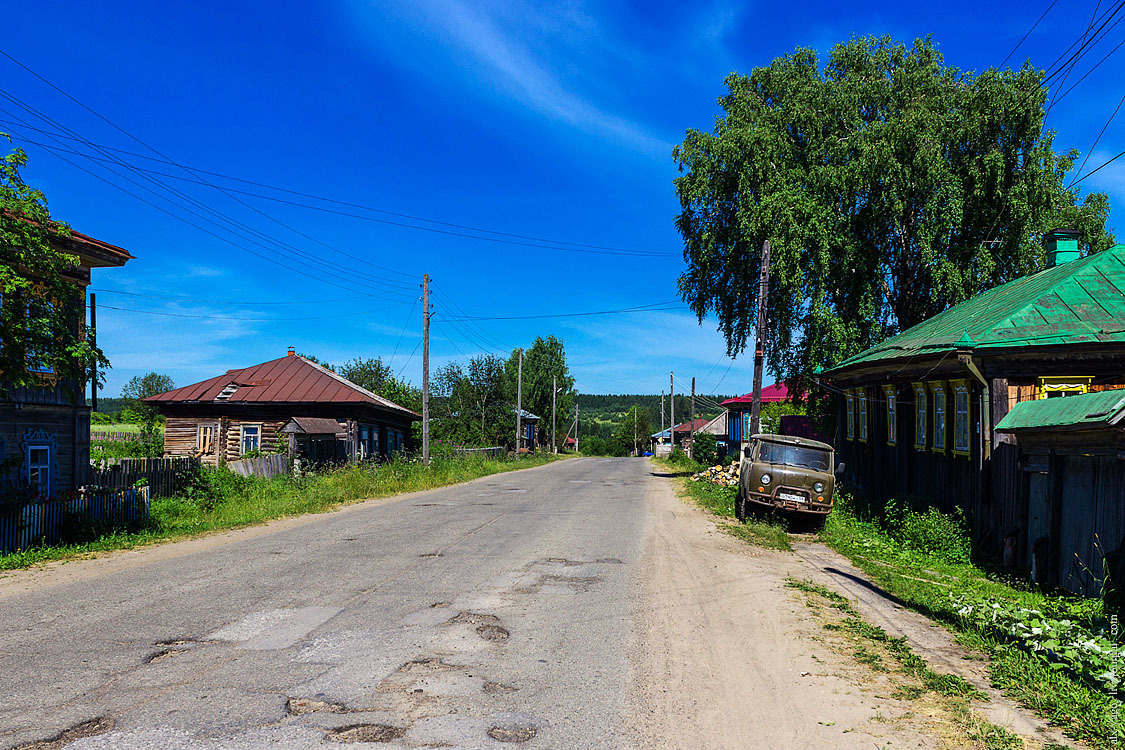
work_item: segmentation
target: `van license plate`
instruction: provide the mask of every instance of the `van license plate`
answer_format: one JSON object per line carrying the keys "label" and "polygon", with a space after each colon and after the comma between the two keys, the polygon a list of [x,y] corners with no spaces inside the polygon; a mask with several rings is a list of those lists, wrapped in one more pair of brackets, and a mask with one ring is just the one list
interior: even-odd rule
{"label": "van license plate", "polygon": [[790,493],[780,492],[778,494],[779,499],[792,502],[806,503],[807,499],[803,496]]}

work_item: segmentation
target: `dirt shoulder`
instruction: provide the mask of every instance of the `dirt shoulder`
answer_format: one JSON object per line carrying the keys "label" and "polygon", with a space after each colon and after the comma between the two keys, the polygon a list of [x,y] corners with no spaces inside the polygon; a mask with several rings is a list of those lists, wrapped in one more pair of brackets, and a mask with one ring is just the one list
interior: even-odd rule
{"label": "dirt shoulder", "polygon": [[[681,747],[864,748],[906,745],[914,747],[1042,747],[1052,742],[1075,745],[991,688],[981,658],[958,646],[950,633],[919,614],[901,608],[841,557],[821,544],[797,540],[793,554],[755,547],[719,531],[713,517],[677,495],[674,483],[654,476],[647,495],[653,519],[645,552],[636,638],[633,715],[641,746]],[[790,586],[796,578],[813,582],[845,597],[858,615],[891,638],[900,638],[937,673],[960,676],[988,699],[952,698],[926,691],[915,677],[902,672],[882,647],[849,637],[831,603],[811,602]]]}

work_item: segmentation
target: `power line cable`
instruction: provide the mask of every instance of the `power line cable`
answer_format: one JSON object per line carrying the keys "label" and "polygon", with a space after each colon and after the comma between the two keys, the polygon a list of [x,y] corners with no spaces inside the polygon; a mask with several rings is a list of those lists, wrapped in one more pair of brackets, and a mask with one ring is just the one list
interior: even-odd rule
{"label": "power line cable", "polygon": [[1123,95],[1117,106],[1104,125],[1078,168],[1075,172],[1071,181],[1067,186],[1067,190],[1075,185],[1078,177],[1081,173],[1090,157],[1097,146],[1109,125],[1110,125],[1125,102],[1125,95]]}
{"label": "power line cable", "polygon": [[[520,320],[543,319],[617,314],[624,314],[638,312],[659,312],[677,310],[682,303],[678,300],[618,309],[570,313],[545,314],[521,316],[475,316],[463,318],[465,320],[481,321],[502,320]],[[676,305],[676,307],[667,307],[667,305]]]}
{"label": "power line cable", "polygon": [[1002,61],[998,67],[1002,67],[1037,27],[1058,2],[1058,0],[1053,0],[1047,8],[1013,48],[1009,52]]}
{"label": "power line cable", "polygon": [[388,360],[388,367],[392,363],[396,355],[405,333],[405,331],[411,321],[414,311],[417,306],[419,300],[416,298],[407,316],[391,356]]}
{"label": "power line cable", "polygon": [[354,297],[310,300],[258,301],[213,300],[192,298],[162,294],[148,294],[101,288],[92,287],[88,290],[100,294],[121,295],[149,299],[153,299],[175,303],[193,303],[238,306],[271,306],[309,304],[334,304],[371,298],[375,295],[363,295]]}
{"label": "power line cable", "polygon": [[[58,153],[53,153],[53,155],[65,162],[105,182],[121,189],[127,194],[176,218],[181,220],[190,225],[243,250],[289,270],[295,270],[303,275],[328,283],[324,279],[304,271],[300,271],[274,258],[257,253],[242,245],[229,240],[204,229],[200,226],[146,200],[110,181],[86,168],[81,167],[74,162]],[[118,177],[164,201],[202,220],[234,235],[240,239],[248,241],[264,249],[277,252],[276,248],[271,247],[255,239],[223,225],[217,221],[196,211],[191,208],[178,204],[173,200],[165,196],[108,166],[102,164],[102,168]],[[216,217],[236,225],[240,223],[227,217],[194,199],[154,179],[139,173],[134,169],[130,170],[157,186],[174,195],[178,195]],[[53,123],[58,127],[68,129],[48,116],[43,114],[34,108],[7,94],[4,90],[0,88],[0,96],[8,99],[35,116]],[[362,279],[353,281],[352,276],[357,272],[353,269],[339,268],[349,272],[348,276],[328,270],[320,270],[321,274],[337,278],[354,283],[364,283]],[[325,262],[321,259],[296,251],[310,259],[320,262]],[[244,225],[251,233],[255,232],[262,236],[266,235]],[[115,162],[129,170],[129,165],[123,162]],[[16,116],[1,107],[0,111],[8,112],[9,115]],[[283,249],[282,254],[292,256],[294,253],[286,253]],[[286,244],[274,242],[274,244]],[[368,282],[367,286],[372,286]],[[79,155],[83,155],[80,151]]]}
{"label": "power line cable", "polygon": [[107,305],[99,305],[98,310],[104,309],[166,317],[219,320],[246,322],[288,322],[344,318],[352,318],[384,311],[406,305],[404,303],[377,308],[357,313],[353,312],[319,316],[305,316],[286,318],[249,318],[238,316],[221,316],[134,309]]}

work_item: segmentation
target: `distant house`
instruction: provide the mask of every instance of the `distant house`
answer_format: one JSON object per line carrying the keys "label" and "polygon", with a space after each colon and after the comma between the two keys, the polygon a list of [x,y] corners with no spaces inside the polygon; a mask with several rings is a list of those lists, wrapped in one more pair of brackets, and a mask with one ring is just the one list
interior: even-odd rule
{"label": "distant house", "polygon": [[[738,450],[742,443],[749,439],[750,421],[753,399],[753,392],[723,401],[721,405],[726,408],[726,423],[727,427],[726,440],[727,445],[731,446],[732,451]],[[784,383],[776,383],[762,388],[761,397],[761,404],[784,402],[789,399],[789,389]]]}
{"label": "distant house", "polygon": [[[15,389],[0,393],[0,460],[12,468],[3,479],[3,487],[27,488],[49,497],[85,485],[89,468],[90,410],[85,401],[85,382],[63,382],[51,368],[37,368],[35,373],[41,383],[37,386]],[[65,272],[65,278],[72,282],[84,301],[94,268],[121,267],[133,258],[126,250],[72,230],[67,237],[51,236],[49,241],[57,250],[78,256],[81,265]],[[76,327],[85,320],[84,304],[81,319],[73,321]],[[2,300],[4,305],[17,304],[15,300]]]}
{"label": "distant house", "polygon": [[[526,410],[520,410],[520,423],[522,434],[522,448],[531,451],[537,450],[538,442],[540,417]],[[516,410],[512,410],[514,415]]]}
{"label": "distant house", "polygon": [[838,443],[849,481],[879,498],[919,498],[948,512],[961,507],[971,519],[976,545],[1016,568],[1030,568],[1039,539],[1029,501],[1029,475],[1038,471],[1026,452],[1021,452],[1028,431],[1003,420],[1020,403],[1125,388],[1125,244],[1080,258],[1076,232],[1058,229],[1045,235],[1047,268],[981,293],[847,360],[824,374],[838,393]]}
{"label": "distant house", "polygon": [[198,456],[205,464],[220,465],[252,452],[287,451],[314,461],[359,460],[389,456],[405,448],[412,421],[420,419],[419,415],[353,383],[338,374],[295,354],[291,348],[286,356],[247,368],[231,370],[219,376],[147,398],[166,418],[164,437],[166,456]]}

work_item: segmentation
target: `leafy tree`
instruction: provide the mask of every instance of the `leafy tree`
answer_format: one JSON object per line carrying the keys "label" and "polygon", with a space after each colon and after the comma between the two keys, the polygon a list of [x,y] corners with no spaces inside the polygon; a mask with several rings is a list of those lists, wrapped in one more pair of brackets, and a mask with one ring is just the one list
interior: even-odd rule
{"label": "leafy tree", "polygon": [[626,452],[631,453],[635,450],[642,452],[648,445],[652,431],[648,411],[642,407],[634,405],[626,414],[614,433],[613,440],[624,448]]}
{"label": "leafy tree", "polygon": [[692,457],[701,464],[714,465],[719,463],[718,444],[718,437],[709,433],[701,433],[693,436]]}
{"label": "leafy tree", "polygon": [[[549,431],[552,405],[552,389],[556,380],[559,391],[555,405],[558,423],[562,424],[573,410],[575,402],[574,380],[566,363],[565,348],[561,340],[553,336],[536,337],[531,347],[524,351],[522,401],[523,408],[542,418],[541,424]],[[506,365],[507,374],[512,384],[516,383],[520,349],[513,351]],[[561,442],[565,432],[565,428],[561,428],[559,438]]]}
{"label": "leafy tree", "polygon": [[171,377],[154,372],[150,372],[142,376],[133,376],[122,390],[122,397],[126,400],[128,405],[122,412],[122,417],[127,420],[142,423],[140,444],[146,455],[160,455],[163,451],[163,441],[157,430],[158,411],[155,405],[144,403],[143,399],[171,390],[175,387]]}
{"label": "leafy tree", "polygon": [[396,377],[391,367],[377,357],[365,359],[356,358],[338,367],[331,367],[318,362],[359,386],[386,398],[399,405],[420,413],[422,408],[421,391],[409,383]]}
{"label": "leafy tree", "polygon": [[990,69],[978,74],[947,66],[930,38],[910,45],[871,36],[836,45],[822,68],[813,49],[800,49],[746,75],[730,74],[714,133],[691,130],[673,153],[682,174],[674,181],[682,209],[676,224],[684,239],[687,269],[680,279],[681,294],[701,319],[710,311],[716,314],[731,356],[742,352],[755,327],[760,250],[765,239],[772,243],[771,287],[768,300],[769,364],[773,374],[786,378],[832,364],[986,289],[1044,267],[1044,252],[1037,237],[1052,227],[1069,226],[1081,231],[1086,252],[1098,252],[1114,242],[1105,229],[1109,202],[1104,194],[1079,195],[1065,184],[1078,152],[1055,153],[1052,132],[1044,130],[1044,72],[1028,65],[1017,71]]}
{"label": "leafy tree", "polygon": [[18,148],[0,160],[0,341],[0,387],[10,388],[41,385],[45,373],[72,383],[85,383],[96,364],[100,371],[110,366],[102,352],[91,344],[84,322],[84,296],[78,284],[79,257],[57,249],[52,241],[70,236],[69,228],[51,219],[44,194],[23,181],[19,170],[27,164],[26,152]]}
{"label": "leafy tree", "polygon": [[481,446],[506,445],[514,441],[514,395],[506,374],[504,361],[492,355],[482,355],[470,359],[466,370],[456,363],[451,363],[437,370],[433,379],[434,395],[433,411],[435,416],[433,430],[436,437],[444,441]]}

